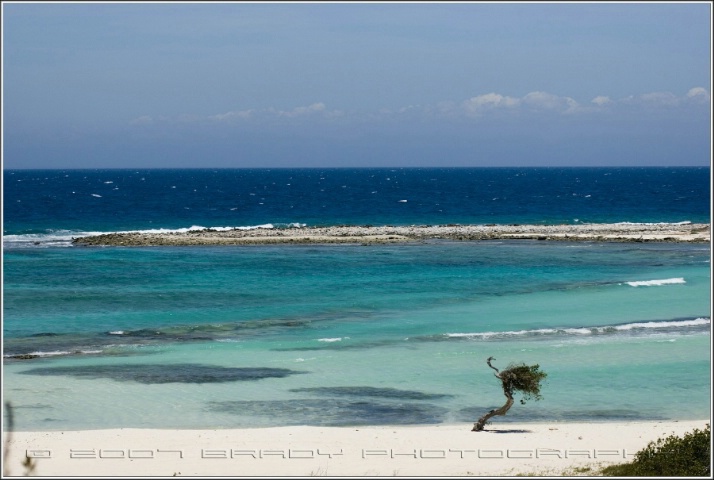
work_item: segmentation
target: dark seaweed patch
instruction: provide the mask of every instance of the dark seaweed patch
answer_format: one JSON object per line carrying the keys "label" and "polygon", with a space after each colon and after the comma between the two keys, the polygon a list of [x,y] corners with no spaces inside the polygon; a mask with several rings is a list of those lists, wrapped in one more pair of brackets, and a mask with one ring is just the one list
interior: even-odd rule
{"label": "dark seaweed patch", "polygon": [[274,422],[283,425],[344,426],[434,424],[442,422],[448,410],[434,405],[410,403],[388,403],[357,401],[350,401],[338,399],[310,400],[303,399],[299,400],[271,401],[238,401],[208,402],[209,411],[246,416],[263,416],[271,418]]}
{"label": "dark seaweed patch", "polygon": [[122,349],[129,346],[159,345],[163,343],[204,342],[274,334],[283,332],[285,329],[308,328],[313,320],[299,319],[273,319],[201,325],[181,325],[153,329],[145,328],[133,330],[123,330],[89,333],[59,333],[45,332],[22,337],[4,339],[4,358],[11,360],[25,360],[39,358],[44,355],[29,356],[39,352],[65,352],[64,355],[81,355],[87,352],[105,355],[136,355],[138,351],[134,349]]}
{"label": "dark seaweed patch", "polygon": [[127,364],[125,365],[101,365],[36,368],[19,373],[34,375],[68,375],[80,378],[108,378],[118,381],[132,381],[147,384],[180,383],[217,383],[239,381],[253,381],[268,378],[282,378],[293,374],[306,373],[288,369],[251,367],[235,368],[195,364]]}
{"label": "dark seaweed patch", "polygon": [[280,332],[286,329],[310,327],[311,321],[306,319],[266,319],[249,321],[222,323],[222,324],[184,325],[175,326],[158,329],[143,329],[124,332],[122,336],[156,336],[160,338],[170,338],[180,340],[189,340],[195,337],[214,339],[231,338],[246,335],[261,335]]}
{"label": "dark seaweed patch", "polygon": [[321,395],[351,396],[360,397],[377,397],[394,399],[413,400],[430,400],[453,397],[452,395],[442,394],[430,394],[417,391],[407,390],[403,390],[392,388],[380,388],[365,386],[348,386],[344,387],[316,387],[291,389],[290,392],[303,392]]}
{"label": "dark seaweed patch", "polygon": [[52,409],[55,407],[51,406],[53,405],[36,403],[37,404],[19,405],[12,405],[13,410],[22,409]]}

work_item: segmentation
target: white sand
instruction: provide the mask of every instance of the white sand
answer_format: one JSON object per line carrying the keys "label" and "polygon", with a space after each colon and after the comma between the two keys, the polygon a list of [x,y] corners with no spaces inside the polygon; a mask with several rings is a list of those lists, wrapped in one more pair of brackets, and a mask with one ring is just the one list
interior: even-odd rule
{"label": "white sand", "polygon": [[696,428],[703,429],[710,420],[603,423],[504,423],[496,420],[483,432],[471,432],[471,424],[427,426],[361,427],[293,427],[211,430],[162,430],[124,429],[52,432],[15,432],[5,445],[10,449],[5,474],[20,475],[27,473],[22,463],[28,455],[34,459],[36,476],[352,476],[507,476],[534,474],[542,476],[569,475],[595,475],[598,467],[631,460],[634,454],[653,440],[673,434],[680,436]]}

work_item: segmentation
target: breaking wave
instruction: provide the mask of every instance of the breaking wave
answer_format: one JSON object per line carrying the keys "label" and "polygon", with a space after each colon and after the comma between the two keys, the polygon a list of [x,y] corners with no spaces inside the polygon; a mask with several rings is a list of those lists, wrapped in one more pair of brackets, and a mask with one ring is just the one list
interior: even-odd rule
{"label": "breaking wave", "polygon": [[623,333],[661,332],[666,331],[670,332],[699,327],[709,326],[711,321],[708,317],[682,320],[639,322],[619,325],[586,327],[551,328],[495,332],[456,333],[445,333],[442,337],[451,338],[481,339],[485,340],[494,339],[502,340],[511,338],[526,337],[560,336],[597,335]]}
{"label": "breaking wave", "polygon": [[677,278],[671,278],[658,280],[638,281],[634,281],[626,282],[626,284],[633,287],[648,286],[658,286],[676,284],[686,284],[685,278],[679,277]]}
{"label": "breaking wave", "polygon": [[306,224],[294,222],[292,223],[271,223],[247,226],[230,226],[208,227],[195,225],[188,227],[174,229],[164,228],[140,230],[131,230],[111,232],[70,230],[47,230],[43,232],[34,232],[22,234],[15,234],[3,235],[3,248],[9,249],[14,248],[42,248],[71,247],[73,239],[112,233],[137,233],[148,234],[159,233],[164,234],[193,232],[209,230],[216,231],[267,229],[297,228],[306,226]]}

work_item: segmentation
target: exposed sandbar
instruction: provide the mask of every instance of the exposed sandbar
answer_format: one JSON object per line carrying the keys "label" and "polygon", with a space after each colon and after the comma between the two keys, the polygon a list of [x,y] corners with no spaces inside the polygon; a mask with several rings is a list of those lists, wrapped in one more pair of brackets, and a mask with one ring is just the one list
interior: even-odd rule
{"label": "exposed sandbar", "polygon": [[692,223],[616,223],[612,224],[545,225],[450,225],[428,226],[352,226],[265,228],[221,230],[208,229],[183,232],[122,232],[75,238],[73,244],[78,245],[117,246],[168,246],[278,244],[375,244],[413,242],[438,239],[461,241],[522,239],[527,240],[621,242],[679,242],[710,243],[710,224]]}

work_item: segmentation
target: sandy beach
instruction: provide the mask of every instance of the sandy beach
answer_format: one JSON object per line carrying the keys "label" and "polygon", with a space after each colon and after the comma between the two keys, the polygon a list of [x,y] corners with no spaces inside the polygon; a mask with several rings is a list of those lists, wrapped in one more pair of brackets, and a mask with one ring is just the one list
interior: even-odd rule
{"label": "sandy beach", "polygon": [[710,224],[680,223],[617,223],[613,224],[544,225],[451,225],[429,226],[347,226],[233,229],[205,229],[180,232],[123,232],[89,236],[74,239],[73,243],[77,245],[129,246],[233,245],[268,244],[328,244],[341,243],[374,244],[421,241],[433,239],[462,241],[519,239],[561,241],[661,242],[691,242],[706,243],[710,241]]}
{"label": "sandy beach", "polygon": [[377,476],[434,476],[595,475],[601,466],[630,461],[635,453],[653,440],[673,434],[680,436],[696,428],[704,429],[709,420],[606,423],[509,423],[493,421],[484,432],[470,432],[471,424],[425,426],[323,427],[298,426],[252,429],[200,430],[161,430],[121,429],[86,431],[15,432],[8,443],[9,457],[5,465],[6,474],[18,476],[27,473],[22,463],[28,455],[35,465],[32,475],[41,476]]}

